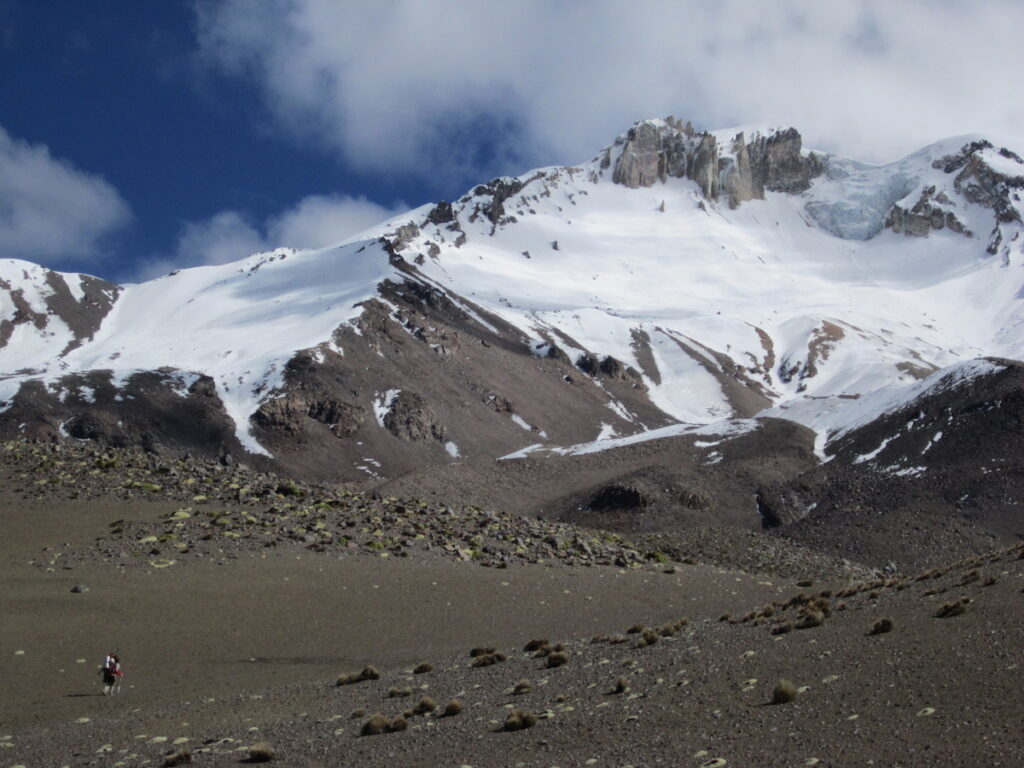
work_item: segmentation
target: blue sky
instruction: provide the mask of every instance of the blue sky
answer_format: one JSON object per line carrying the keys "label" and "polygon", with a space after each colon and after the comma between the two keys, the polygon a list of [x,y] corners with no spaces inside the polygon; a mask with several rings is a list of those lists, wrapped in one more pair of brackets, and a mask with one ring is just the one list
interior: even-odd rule
{"label": "blue sky", "polygon": [[878,162],[892,160],[933,140],[964,132],[1024,135],[1024,110],[1015,81],[1024,64],[1018,31],[1024,27],[1024,4],[1010,0],[972,3],[778,0],[649,2],[521,0],[515,4],[445,0],[217,0],[149,2],[134,0],[0,0],[0,255],[129,282],[180,267],[227,261],[276,245],[315,247],[334,242],[404,208],[457,196],[477,182],[541,165],[585,161],[637,119],[672,114],[709,129],[741,124],[798,126],[811,146]]}

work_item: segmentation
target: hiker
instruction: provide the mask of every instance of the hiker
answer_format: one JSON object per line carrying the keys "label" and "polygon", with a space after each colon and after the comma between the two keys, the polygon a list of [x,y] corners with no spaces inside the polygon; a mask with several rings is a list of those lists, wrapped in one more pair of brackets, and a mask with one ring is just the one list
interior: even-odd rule
{"label": "hiker", "polygon": [[118,691],[120,686],[120,680],[123,675],[117,650],[108,654],[104,660],[101,670],[104,686],[103,695],[110,695]]}

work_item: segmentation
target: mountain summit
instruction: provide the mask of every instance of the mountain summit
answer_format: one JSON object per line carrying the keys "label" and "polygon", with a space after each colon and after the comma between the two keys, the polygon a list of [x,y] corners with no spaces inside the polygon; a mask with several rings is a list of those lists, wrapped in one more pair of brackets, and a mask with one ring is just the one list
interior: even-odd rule
{"label": "mountain summit", "polygon": [[702,132],[669,118],[639,122],[583,165],[546,168],[478,185],[459,200],[423,206],[338,245],[318,250],[277,249],[225,265],[187,269],[141,284],[119,286],[86,275],[62,274],[16,260],[0,261],[0,436],[136,445],[151,451],[225,456],[321,478],[351,480],[393,477],[422,466],[542,451],[662,430],[735,429],[738,420],[771,415],[815,429],[819,455],[828,456],[828,442],[952,369],[985,374],[978,357],[1024,358],[1022,203],[1024,163],[1011,142],[971,135],[944,140],[889,165],[875,166],[805,148],[796,129]]}

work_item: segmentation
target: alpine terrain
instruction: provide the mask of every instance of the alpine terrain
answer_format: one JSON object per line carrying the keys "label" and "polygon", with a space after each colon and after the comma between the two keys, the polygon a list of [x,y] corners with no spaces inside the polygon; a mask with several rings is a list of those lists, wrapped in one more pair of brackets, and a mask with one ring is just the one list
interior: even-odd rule
{"label": "alpine terrain", "polygon": [[[253,744],[265,735],[288,765],[491,765],[1016,765],[1024,758],[1019,728],[1024,524],[1024,140],[984,135],[950,137],[881,167],[806,148],[796,128],[703,131],[674,118],[638,122],[587,162],[490,180],[453,201],[422,206],[327,249],[261,252],[231,264],[184,269],[145,283],[122,285],[12,259],[0,260],[0,432],[5,581],[19,588],[3,600],[3,675],[31,674],[41,685],[0,711],[0,750],[34,765],[231,764],[262,759]],[[118,701],[77,699],[76,649],[109,642],[131,647],[139,683]],[[99,627],[85,600],[119,590],[131,599]],[[771,690],[780,677],[794,678],[793,694]]]}

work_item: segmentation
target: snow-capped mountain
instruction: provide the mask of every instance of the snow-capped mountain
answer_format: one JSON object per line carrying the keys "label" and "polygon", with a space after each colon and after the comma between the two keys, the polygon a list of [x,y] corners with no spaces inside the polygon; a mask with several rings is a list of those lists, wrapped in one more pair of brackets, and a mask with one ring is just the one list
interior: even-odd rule
{"label": "snow-capped mountain", "polygon": [[763,414],[795,420],[820,431],[818,449],[865,416],[865,403],[897,401],[930,375],[954,365],[984,376],[978,357],[1024,358],[1024,242],[1021,238],[1024,142],[973,136],[946,139],[887,166],[872,166],[804,148],[796,130],[701,132],[670,118],[638,123],[585,164],[544,169],[479,185],[458,201],[421,207],[334,247],[314,251],[276,250],[226,265],[187,269],[144,284],[117,286],[89,276],[63,274],[15,260],[0,261],[0,433],[6,436],[90,439],[170,451],[249,454],[249,460],[332,478],[388,477],[424,463],[488,458]]}

